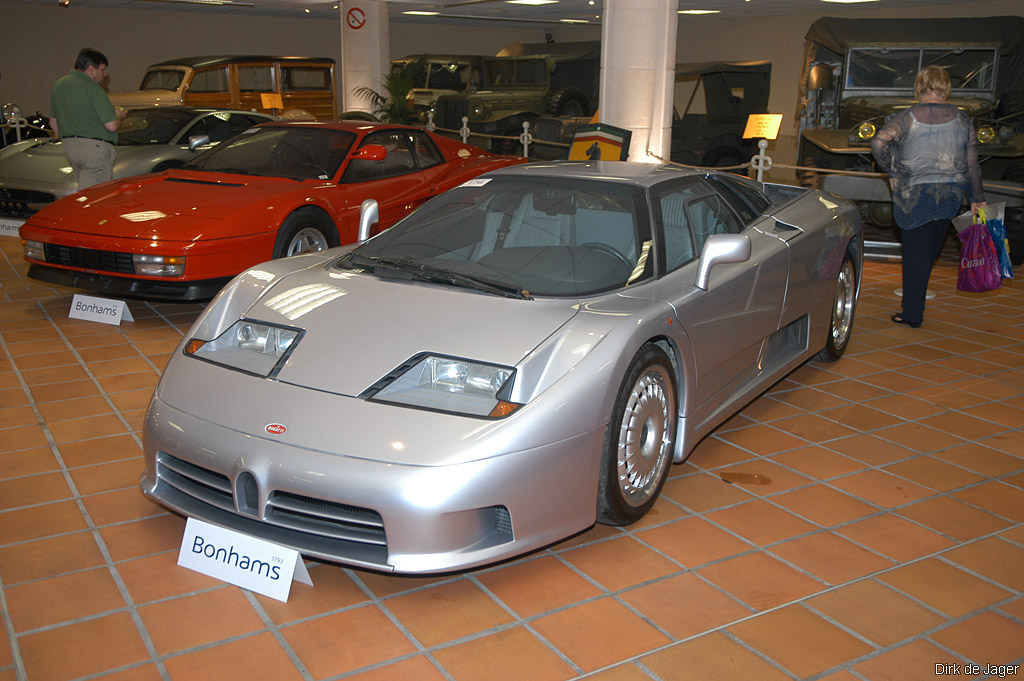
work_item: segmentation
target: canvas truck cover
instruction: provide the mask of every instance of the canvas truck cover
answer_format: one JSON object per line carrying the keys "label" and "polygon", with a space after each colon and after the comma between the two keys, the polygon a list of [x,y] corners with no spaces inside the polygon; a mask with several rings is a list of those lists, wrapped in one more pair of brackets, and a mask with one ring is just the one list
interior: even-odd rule
{"label": "canvas truck cover", "polygon": [[1001,99],[1005,93],[1024,90],[1024,18],[1015,15],[978,18],[909,19],[852,19],[824,17],[812,23],[805,36],[802,71],[799,86],[799,103],[797,120],[799,122],[811,65],[817,61],[842,61],[851,46],[961,46],[982,45],[999,47],[999,69],[995,95]]}

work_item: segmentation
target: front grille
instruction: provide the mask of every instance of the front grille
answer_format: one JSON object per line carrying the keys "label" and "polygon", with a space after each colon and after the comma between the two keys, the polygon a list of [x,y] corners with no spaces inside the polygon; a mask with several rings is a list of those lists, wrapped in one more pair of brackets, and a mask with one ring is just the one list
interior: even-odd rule
{"label": "front grille", "polygon": [[468,116],[468,101],[463,98],[455,98],[439,97],[437,103],[437,115],[434,121],[437,127],[452,130],[459,130],[462,126],[462,116]]}
{"label": "front grille", "polygon": [[4,200],[22,203],[53,203],[56,199],[54,195],[49,193],[31,190],[27,190],[12,188],[0,188],[0,200]]}
{"label": "front grille", "polygon": [[46,262],[59,265],[124,274],[135,274],[135,269],[132,254],[96,250],[45,243],[44,248]]}
{"label": "front grille", "polygon": [[[372,510],[278,490],[269,492],[262,522],[290,531],[325,539],[382,547],[387,546],[382,517]],[[157,477],[160,483],[168,485],[184,495],[224,511],[238,514],[230,480],[225,476],[162,452],[157,457]],[[248,497],[252,490],[245,485],[247,478],[243,478],[243,493]],[[240,506],[247,511],[252,502],[245,498]],[[255,485],[254,477],[250,486]],[[252,516],[250,512],[242,516]]]}

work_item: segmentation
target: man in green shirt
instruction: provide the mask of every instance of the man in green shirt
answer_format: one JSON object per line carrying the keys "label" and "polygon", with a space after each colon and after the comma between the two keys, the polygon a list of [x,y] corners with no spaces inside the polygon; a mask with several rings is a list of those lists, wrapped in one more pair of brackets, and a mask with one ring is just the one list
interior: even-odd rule
{"label": "man in green shirt", "polygon": [[64,154],[72,168],[80,189],[112,179],[113,166],[116,155],[117,132],[125,115],[123,110],[113,106],[101,84],[108,76],[108,61],[102,53],[91,48],[84,48],[79,52],[73,71],[57,80],[52,89],[50,104],[50,126],[56,135],[61,137]]}

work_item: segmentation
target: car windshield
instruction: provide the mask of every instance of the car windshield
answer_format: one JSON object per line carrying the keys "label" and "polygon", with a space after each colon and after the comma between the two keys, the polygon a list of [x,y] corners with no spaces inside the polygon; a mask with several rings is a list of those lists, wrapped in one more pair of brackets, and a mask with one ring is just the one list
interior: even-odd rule
{"label": "car windshield", "polygon": [[180,69],[158,69],[154,70],[148,70],[145,74],[139,89],[144,90],[162,89],[167,90],[175,90],[179,87],[184,75],[184,71]]}
{"label": "car windshield", "polygon": [[340,259],[335,266],[388,276],[390,269],[404,269],[414,274],[429,273],[432,281],[461,285],[436,274],[441,272],[509,287],[523,293],[522,297],[544,296],[577,297],[623,288],[649,277],[650,223],[642,190],[617,182],[535,177],[524,178],[477,178],[432,200],[410,216]]}
{"label": "car windshield", "polygon": [[344,131],[301,126],[253,128],[223,143],[183,167],[189,170],[238,173],[250,175],[284,177],[299,180],[315,179],[326,180],[333,178],[355,140],[355,135]]}
{"label": "car windshield", "polygon": [[147,109],[143,110],[133,110],[128,112],[118,131],[118,145],[127,146],[157,144],[167,144],[180,132],[182,128],[195,118],[195,114],[191,112],[162,109],[154,110]]}
{"label": "car windshield", "polygon": [[916,74],[925,66],[934,65],[943,69],[949,74],[953,90],[992,90],[995,85],[996,53],[994,48],[936,47],[927,49],[917,48],[858,48],[850,49],[847,88],[858,89],[891,89],[913,91]]}

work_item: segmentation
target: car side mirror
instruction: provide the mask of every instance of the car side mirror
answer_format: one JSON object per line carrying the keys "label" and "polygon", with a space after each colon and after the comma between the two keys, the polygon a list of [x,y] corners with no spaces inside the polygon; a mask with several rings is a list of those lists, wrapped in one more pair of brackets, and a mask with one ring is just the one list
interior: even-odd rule
{"label": "car side mirror", "polygon": [[195,152],[201,147],[210,143],[210,137],[207,135],[193,135],[188,138],[188,147],[190,151]]}
{"label": "car side mirror", "polygon": [[709,236],[705,242],[700,256],[695,286],[702,290],[708,290],[709,282],[712,268],[722,264],[746,262],[751,256],[751,243],[749,237],[745,235],[721,234]]}
{"label": "car side mirror", "polygon": [[379,207],[377,201],[373,199],[366,199],[361,203],[358,236],[359,244],[369,239],[371,227],[379,222]]}
{"label": "car side mirror", "polygon": [[376,161],[381,161],[386,159],[387,155],[387,151],[384,146],[377,144],[367,144],[355,152],[352,157],[354,159]]}

